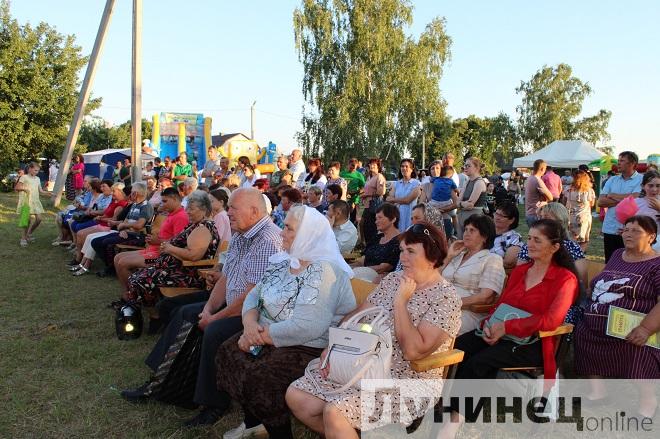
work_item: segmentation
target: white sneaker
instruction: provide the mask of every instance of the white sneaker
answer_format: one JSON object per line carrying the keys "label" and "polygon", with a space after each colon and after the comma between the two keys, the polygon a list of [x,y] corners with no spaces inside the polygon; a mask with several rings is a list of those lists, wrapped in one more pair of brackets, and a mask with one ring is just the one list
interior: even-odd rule
{"label": "white sneaker", "polygon": [[247,429],[245,423],[241,423],[239,426],[224,433],[223,435],[223,439],[231,439],[254,438],[267,438],[268,434],[262,423],[254,427]]}

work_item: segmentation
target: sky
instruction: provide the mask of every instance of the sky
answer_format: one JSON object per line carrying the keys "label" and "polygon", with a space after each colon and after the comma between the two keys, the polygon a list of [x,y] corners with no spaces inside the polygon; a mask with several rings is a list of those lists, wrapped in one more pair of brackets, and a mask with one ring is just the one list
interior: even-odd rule
{"label": "sky", "polygon": [[[452,38],[451,59],[445,67],[440,87],[449,115],[455,118],[474,114],[481,117],[496,116],[501,110],[516,119],[515,107],[522,101],[514,89],[545,65],[570,64],[574,74],[592,87],[594,93],[584,101],[583,116],[593,115],[602,108],[612,111],[609,132],[616,151],[635,150],[642,159],[652,153],[660,153],[660,141],[655,130],[658,123],[657,104],[660,100],[660,25],[660,1],[582,0],[532,2],[528,0],[478,0],[471,1],[413,0],[415,23],[406,31],[415,38],[433,18],[439,16],[446,18],[448,35]],[[295,134],[300,128],[301,111],[304,101],[301,88],[303,71],[295,49],[292,16],[302,0],[189,0],[143,0],[143,118],[162,112],[197,112],[213,118],[213,134],[236,132],[250,133],[250,106],[256,100],[255,137],[262,146],[273,140],[284,153],[295,147]],[[93,95],[103,99],[102,107],[94,113],[115,124],[130,120],[131,24],[132,1],[117,0],[104,49],[92,89]],[[86,55],[91,52],[105,0],[11,0],[11,13],[19,22],[36,24],[44,20],[63,34],[73,34]]]}

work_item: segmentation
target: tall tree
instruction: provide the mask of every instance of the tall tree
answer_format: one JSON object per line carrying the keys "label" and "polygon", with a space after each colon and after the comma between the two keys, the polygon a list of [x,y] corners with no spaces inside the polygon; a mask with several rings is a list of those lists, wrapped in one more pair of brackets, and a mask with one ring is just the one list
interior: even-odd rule
{"label": "tall tree", "polygon": [[[35,27],[20,24],[11,17],[8,0],[0,0],[0,131],[3,135],[3,153],[0,157],[0,170],[5,171],[22,161],[43,156],[55,157],[61,152],[67,136],[67,125],[71,120],[77,99],[79,83],[78,73],[88,59],[81,55],[81,48],[75,44],[75,37],[60,34],[52,27],[42,22]],[[92,99],[86,110],[90,110],[100,105],[100,99]]]}
{"label": "tall tree", "polygon": [[405,32],[412,23],[412,6],[408,0],[303,0],[301,7],[294,11],[295,42],[304,71],[302,92],[307,102],[303,108],[302,129],[297,138],[308,155],[318,155],[322,152],[325,157],[343,159],[352,155],[397,158],[421,143],[421,121],[426,126],[445,117],[445,104],[440,95],[439,84],[444,64],[450,56],[450,38],[446,35],[444,19],[435,18],[416,41]]}
{"label": "tall tree", "polygon": [[519,131],[524,142],[531,145],[536,150],[555,140],[570,139],[583,139],[592,143],[609,140],[607,129],[611,115],[611,111],[601,110],[596,115],[577,119],[581,114],[583,101],[593,92],[589,84],[572,75],[572,70],[570,66],[562,63],[555,67],[545,66],[534,75],[529,81],[521,83],[516,92],[522,95],[522,104],[516,108],[519,115]]}
{"label": "tall tree", "polygon": [[[131,146],[131,120],[116,126],[108,124],[103,118],[96,116],[92,116],[85,119],[81,127],[78,142],[82,146],[88,151],[93,151],[111,148],[127,148]],[[142,138],[147,139],[151,137],[152,127],[152,122],[146,119],[142,119]]]}
{"label": "tall tree", "polygon": [[444,153],[451,152],[457,157],[457,166],[462,164],[464,159],[471,156],[479,157],[484,163],[485,167],[484,171],[489,173],[509,165],[514,153],[519,145],[519,141],[516,127],[507,114],[501,113],[494,117],[483,118],[473,115],[463,118],[454,119],[450,122],[446,121],[432,126],[432,131],[430,141],[430,150],[433,157],[440,158]]}

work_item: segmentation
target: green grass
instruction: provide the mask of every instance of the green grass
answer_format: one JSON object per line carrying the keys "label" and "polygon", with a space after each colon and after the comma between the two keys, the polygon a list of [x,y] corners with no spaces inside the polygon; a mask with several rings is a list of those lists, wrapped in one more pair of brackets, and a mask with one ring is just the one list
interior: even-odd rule
{"label": "green grass", "polygon": [[[240,423],[240,413],[236,408],[213,427],[187,430],[181,428],[181,423],[196,413],[155,402],[135,405],[120,399],[119,390],[143,383],[150,373],[142,362],[157,339],[144,335],[137,341],[118,341],[114,333],[113,313],[105,305],[119,296],[119,286],[115,279],[101,279],[91,275],[74,278],[63,266],[70,256],[62,247],[54,248],[49,244],[55,236],[54,209],[48,209],[43,225],[34,233],[38,241],[26,248],[18,247],[19,231],[15,212],[16,198],[15,194],[0,194],[0,233],[4,238],[0,250],[0,258],[3,262],[0,272],[0,367],[0,437],[68,438],[75,437],[128,437],[135,438],[158,437],[168,438],[221,437],[223,432]],[[592,233],[591,257],[602,260],[602,239],[598,239],[600,224],[596,219]],[[297,424],[297,436],[314,437]],[[526,234],[526,226],[521,223],[521,233]]]}
{"label": "green grass", "polygon": [[101,279],[91,275],[74,278],[64,268],[71,255],[62,248],[53,248],[50,243],[56,234],[54,219],[55,210],[49,209],[44,222],[36,231],[37,242],[26,248],[18,247],[19,231],[15,212],[16,198],[14,194],[0,194],[0,233],[4,237],[0,252],[3,267],[0,271],[0,360],[0,437],[68,438],[91,437],[171,438],[222,437],[222,433],[240,423],[240,413],[236,408],[212,428],[182,429],[180,424],[197,413],[154,402],[136,405],[126,402],[118,395],[121,389],[141,384],[150,374],[143,361],[157,338],[144,335],[137,341],[119,341],[114,334],[114,313],[106,307],[107,303],[118,298],[119,286],[115,279]]}

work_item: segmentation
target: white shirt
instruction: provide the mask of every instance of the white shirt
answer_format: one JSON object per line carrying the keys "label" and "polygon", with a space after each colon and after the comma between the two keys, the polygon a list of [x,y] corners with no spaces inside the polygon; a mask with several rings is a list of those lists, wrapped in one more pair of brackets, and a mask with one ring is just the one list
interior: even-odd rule
{"label": "white shirt", "polygon": [[302,174],[306,172],[306,168],[304,163],[302,159],[298,160],[298,161],[289,163],[289,169],[292,173],[292,180],[293,182],[297,182],[299,178]]}
{"label": "white shirt", "polygon": [[333,227],[333,232],[334,234],[341,253],[344,254],[352,252],[356,244],[358,236],[357,229],[349,219],[345,223],[338,226]]}

